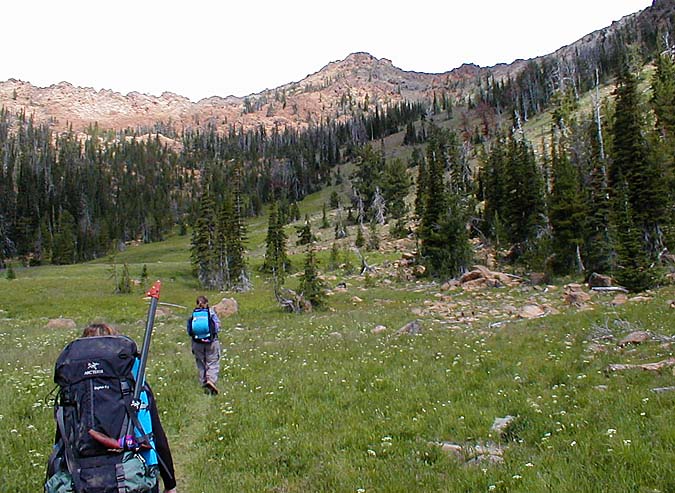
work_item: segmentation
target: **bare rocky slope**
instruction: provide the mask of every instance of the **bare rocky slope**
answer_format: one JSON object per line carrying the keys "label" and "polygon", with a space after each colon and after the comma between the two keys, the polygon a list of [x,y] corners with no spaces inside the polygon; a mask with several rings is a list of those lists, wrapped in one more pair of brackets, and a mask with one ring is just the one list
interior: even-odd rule
{"label": "bare rocky slope", "polygon": [[[430,100],[434,94],[444,93],[456,102],[464,100],[476,88],[476,81],[490,73],[497,79],[516,76],[529,61],[521,60],[488,68],[468,64],[438,75],[401,70],[386,59],[378,59],[366,53],[353,53],[343,60],[330,63],[302,80],[246,97],[211,97],[195,103],[182,96],[167,92],[158,97],[134,92],[124,95],[113,91],[79,87],[63,82],[46,87],[36,87],[28,82],[12,79],[0,83],[0,105],[12,114],[24,113],[38,122],[47,122],[57,131],[71,127],[79,132],[96,122],[101,129],[153,131],[158,122],[169,125],[178,130],[212,125],[222,132],[231,126],[247,128],[261,126],[266,128],[290,126],[302,128],[327,119],[349,119],[353,105],[379,104],[384,106],[404,100]],[[544,57],[554,58],[555,63],[563,64],[598,48],[598,43],[607,43],[622,25],[638,22],[671,22],[675,0],[654,0],[652,7],[626,17]]]}

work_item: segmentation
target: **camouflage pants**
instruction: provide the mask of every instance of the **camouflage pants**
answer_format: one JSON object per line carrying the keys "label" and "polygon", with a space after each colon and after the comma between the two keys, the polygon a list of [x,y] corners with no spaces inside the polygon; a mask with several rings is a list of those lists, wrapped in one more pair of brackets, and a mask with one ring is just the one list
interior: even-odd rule
{"label": "camouflage pants", "polygon": [[221,350],[219,341],[217,340],[210,343],[203,343],[192,341],[192,352],[195,357],[196,365],[198,370],[200,383],[203,385],[208,381],[213,383],[217,383],[220,366],[220,360]]}

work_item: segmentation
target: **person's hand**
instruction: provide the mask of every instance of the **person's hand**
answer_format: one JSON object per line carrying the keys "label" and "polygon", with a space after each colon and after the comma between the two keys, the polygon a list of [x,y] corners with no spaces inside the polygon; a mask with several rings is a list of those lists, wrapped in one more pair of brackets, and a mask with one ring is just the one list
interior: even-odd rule
{"label": "person's hand", "polygon": [[175,488],[173,488],[169,490],[164,490],[164,493],[177,493],[177,489]]}

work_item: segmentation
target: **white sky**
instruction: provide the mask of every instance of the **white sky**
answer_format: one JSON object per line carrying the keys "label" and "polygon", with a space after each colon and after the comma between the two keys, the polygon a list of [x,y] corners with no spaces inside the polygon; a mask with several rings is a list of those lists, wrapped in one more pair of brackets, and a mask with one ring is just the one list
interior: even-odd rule
{"label": "white sky", "polygon": [[0,7],[0,82],[13,77],[42,87],[65,81],[77,86],[110,89],[124,94],[133,91],[156,95],[168,90],[196,101],[209,96],[243,96],[304,78],[330,62],[344,58],[352,52],[365,51],[379,58],[388,58],[400,69],[439,74],[467,62],[484,66],[547,54],[622,17],[650,6],[651,0],[336,0],[182,0],[5,0]]}

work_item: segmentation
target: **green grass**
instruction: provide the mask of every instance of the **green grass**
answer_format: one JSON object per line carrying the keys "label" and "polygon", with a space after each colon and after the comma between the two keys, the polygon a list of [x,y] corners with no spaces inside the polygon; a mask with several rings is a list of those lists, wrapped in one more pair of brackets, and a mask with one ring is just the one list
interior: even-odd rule
{"label": "green grass", "polygon": [[[220,395],[212,398],[200,390],[183,323],[189,311],[174,307],[157,319],[149,363],[149,375],[173,450],[180,492],[395,492],[412,491],[585,492],[608,491],[663,492],[675,490],[671,468],[675,455],[675,427],[671,424],[675,393],[653,394],[651,388],[672,385],[672,371],[605,373],[608,363],[657,361],[672,356],[672,347],[654,342],[620,350],[615,341],[603,343],[606,352],[589,352],[590,337],[601,325],[611,328],[618,339],[633,327],[672,337],[672,312],[666,301],[675,298],[672,286],[655,293],[653,301],[612,307],[608,295],[596,297],[593,311],[563,310],[562,314],[531,321],[516,320],[491,328],[488,308],[507,302],[517,306],[531,300],[562,299],[561,289],[545,293],[523,287],[485,291],[441,293],[463,311],[484,312],[478,322],[449,325],[444,315],[423,310],[440,299],[438,284],[399,281],[379,270],[374,287],[366,287],[362,276],[345,277],[337,271],[329,284],[347,280],[348,290],[328,297],[329,310],[301,315],[283,314],[275,302],[268,279],[255,271],[261,260],[258,252],[251,261],[254,289],[247,293],[206,293],[213,302],[225,296],[237,298],[240,312],[224,321]],[[106,320],[141,342],[147,306],[140,288],[130,295],[112,295],[108,258],[75,266],[16,269],[17,280],[0,279],[0,335],[3,345],[0,357],[0,491],[40,492],[54,431],[51,403],[53,365],[60,350],[92,320]],[[132,247],[116,256],[117,265],[127,262],[134,278],[146,264],[151,278],[163,280],[161,300],[190,307],[200,292],[188,265],[188,237],[175,236],[164,243]],[[507,447],[503,464],[468,466],[433,444],[444,441],[473,444],[496,441]],[[495,417],[517,416],[507,439],[490,432]],[[73,317],[79,328],[71,330],[44,329],[49,318]],[[417,336],[395,336],[394,331],[415,318],[421,321],[423,332]],[[250,239],[263,240],[267,222],[262,217],[249,227]],[[371,262],[382,267],[399,253],[368,254]],[[308,210],[320,210],[327,193],[313,198]],[[370,330],[380,323],[388,327],[386,333],[374,336]],[[292,258],[297,269],[303,265],[301,250]],[[311,220],[318,224],[321,215],[314,212]]]}

